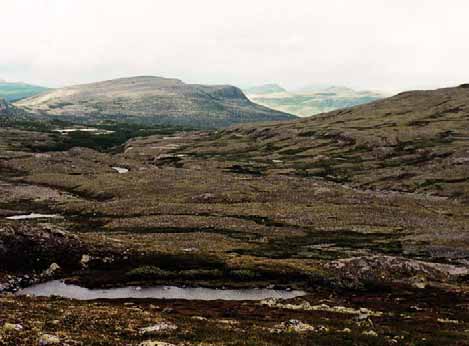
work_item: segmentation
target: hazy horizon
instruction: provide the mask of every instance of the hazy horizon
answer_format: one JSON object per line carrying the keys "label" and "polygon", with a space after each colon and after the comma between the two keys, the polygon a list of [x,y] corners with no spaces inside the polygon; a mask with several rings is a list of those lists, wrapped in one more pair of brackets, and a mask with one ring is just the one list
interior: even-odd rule
{"label": "hazy horizon", "polygon": [[189,83],[220,84],[231,84],[244,87],[276,83],[288,89],[296,89],[311,84],[341,85],[358,89],[393,91],[451,86],[469,82],[469,71],[464,67],[469,57],[469,47],[464,44],[469,32],[464,16],[469,12],[469,2],[453,0],[450,7],[435,0],[402,1],[364,0],[353,2],[340,0],[318,1],[294,0],[287,3],[259,0],[254,3],[244,0],[232,3],[203,0],[196,2],[175,1],[162,4],[155,1],[83,0],[78,2],[54,0],[16,0],[2,3],[3,16],[0,26],[4,48],[0,57],[0,78],[54,87],[139,75],[150,75],[177,78]]}

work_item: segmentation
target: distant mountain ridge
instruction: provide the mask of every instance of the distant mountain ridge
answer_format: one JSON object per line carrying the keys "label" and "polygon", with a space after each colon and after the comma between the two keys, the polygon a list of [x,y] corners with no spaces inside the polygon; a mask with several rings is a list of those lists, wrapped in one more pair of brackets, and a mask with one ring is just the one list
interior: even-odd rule
{"label": "distant mountain ridge", "polygon": [[243,91],[247,93],[248,94],[265,94],[278,93],[287,92],[287,90],[277,84],[264,84],[266,85],[257,86],[243,89]]}
{"label": "distant mountain ridge", "polygon": [[[275,89],[264,86],[245,89],[248,97],[255,102],[270,108],[304,117],[367,103],[382,99],[385,95],[377,92],[369,91],[359,91],[343,86],[317,85],[311,85],[291,92],[279,87]],[[269,84],[268,86],[276,86],[276,84]]]}
{"label": "distant mountain ridge", "polygon": [[250,101],[239,88],[228,85],[212,85],[187,84],[177,79],[148,76],[124,78],[51,90],[42,94],[24,99],[14,105],[32,114],[76,121],[92,122],[107,119],[194,126],[199,127],[222,127],[237,123],[294,119],[295,116],[258,105]]}
{"label": "distant mountain ridge", "polygon": [[40,86],[25,83],[21,82],[9,82],[6,80],[0,78],[0,98],[4,98],[6,101],[13,102],[21,99],[39,94],[50,89]]}

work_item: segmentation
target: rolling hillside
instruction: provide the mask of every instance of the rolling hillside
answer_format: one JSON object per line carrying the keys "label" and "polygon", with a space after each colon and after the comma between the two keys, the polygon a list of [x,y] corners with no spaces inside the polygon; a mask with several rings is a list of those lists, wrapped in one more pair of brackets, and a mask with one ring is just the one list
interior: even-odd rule
{"label": "rolling hillside", "polygon": [[259,126],[240,126],[225,130],[206,142],[205,148],[200,146],[193,152],[199,155],[208,152],[226,158],[230,155],[237,160],[257,161],[256,170],[295,174],[350,184],[365,189],[380,189],[410,192],[428,192],[449,197],[469,199],[469,85],[457,87],[426,91],[411,91],[368,104],[336,111],[297,121]]}

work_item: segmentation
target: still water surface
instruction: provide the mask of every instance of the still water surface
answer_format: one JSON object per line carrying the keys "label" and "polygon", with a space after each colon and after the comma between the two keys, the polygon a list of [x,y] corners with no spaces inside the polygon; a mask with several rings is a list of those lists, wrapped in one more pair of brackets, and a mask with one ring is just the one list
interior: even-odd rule
{"label": "still water surface", "polygon": [[292,290],[293,291],[268,289],[219,289],[196,287],[197,288],[189,287],[163,286],[147,287],[142,288],[133,286],[120,288],[102,289],[89,289],[74,285],[66,284],[59,280],[55,280],[25,288],[16,294],[21,295],[48,296],[58,296],[66,298],[82,300],[108,299],[143,298],[166,299],[207,300],[230,300],[234,301],[247,300],[262,300],[268,298],[290,299],[296,297],[305,295],[305,292]]}

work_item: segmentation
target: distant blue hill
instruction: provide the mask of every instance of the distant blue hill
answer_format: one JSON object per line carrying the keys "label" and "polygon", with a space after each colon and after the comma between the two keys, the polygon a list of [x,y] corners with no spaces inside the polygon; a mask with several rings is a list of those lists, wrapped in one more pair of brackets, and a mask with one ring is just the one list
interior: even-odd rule
{"label": "distant blue hill", "polygon": [[40,86],[32,85],[24,83],[9,82],[1,81],[0,79],[0,97],[8,101],[9,102],[13,102],[21,99],[39,94],[50,89]]}

